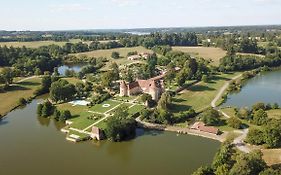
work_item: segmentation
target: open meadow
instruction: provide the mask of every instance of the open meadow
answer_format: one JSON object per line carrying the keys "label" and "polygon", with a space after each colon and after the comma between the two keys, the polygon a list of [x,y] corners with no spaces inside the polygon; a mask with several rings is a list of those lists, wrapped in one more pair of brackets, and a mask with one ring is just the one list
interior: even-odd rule
{"label": "open meadow", "polygon": [[195,112],[199,112],[209,107],[212,101],[223,86],[224,84],[232,78],[240,74],[241,73],[234,73],[232,74],[222,74],[216,75],[207,83],[202,82],[202,81],[196,84],[191,86],[185,90],[184,90],[174,97],[173,101],[174,101],[175,108],[174,112],[177,113],[184,111],[190,108],[191,107],[197,111]]}
{"label": "open meadow", "polygon": [[[15,47],[22,47],[24,46],[28,48],[38,48],[42,46],[46,46],[54,44],[59,46],[63,46],[64,45],[68,42],[62,41],[64,42],[48,41],[33,41],[29,42],[0,42],[0,46],[3,47],[3,46],[12,47],[10,46]],[[82,42],[80,39],[71,39],[69,42],[69,43],[75,43]],[[89,43],[91,42],[89,41],[85,42],[84,43],[90,44]]]}
{"label": "open meadow", "polygon": [[219,64],[219,60],[225,56],[226,56],[226,51],[222,50],[221,48],[207,47],[172,47],[173,50],[177,51],[181,51],[187,53],[188,53],[192,56],[199,57],[201,57],[207,60],[212,60],[211,64],[215,66],[218,66]]}
{"label": "open meadow", "polygon": [[41,79],[39,78],[33,78],[22,82],[13,84],[6,92],[0,93],[0,114],[3,115],[5,114],[18,105],[18,101],[20,98],[24,98],[26,99],[33,96],[33,94],[37,88],[39,88],[41,84]]}
{"label": "open meadow", "polygon": [[[108,62],[107,66],[111,64],[112,62],[116,62],[119,65],[123,65],[136,62],[137,61],[131,61],[127,59],[127,55],[129,52],[133,52],[136,51],[139,53],[144,53],[142,52],[149,53],[153,53],[152,51],[140,46],[138,47],[118,48],[114,49],[101,50],[97,50],[88,52],[73,54],[74,55],[78,57],[85,56],[83,55],[90,57],[94,57],[98,58],[100,57],[104,57],[108,59],[109,59],[109,64]],[[112,51],[113,52],[118,52],[120,53],[120,57],[119,59],[115,59],[111,58]]]}

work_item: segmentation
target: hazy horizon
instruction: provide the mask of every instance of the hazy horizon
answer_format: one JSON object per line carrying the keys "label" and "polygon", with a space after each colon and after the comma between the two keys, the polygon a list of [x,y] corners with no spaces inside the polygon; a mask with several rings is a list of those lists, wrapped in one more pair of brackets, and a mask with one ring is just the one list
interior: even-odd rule
{"label": "hazy horizon", "polygon": [[28,0],[24,1],[16,0],[1,2],[0,11],[0,30],[35,31],[81,30],[93,30],[151,28],[178,28],[210,27],[233,26],[272,25],[281,25],[281,1],[275,0],[249,0],[246,2],[242,0],[233,1],[229,0],[198,0],[195,2],[191,0],[175,0],[171,1],[165,0],[156,0],[152,1],[146,0],[80,0],[79,2],[74,0],[63,0],[57,1],[53,0],[43,1]]}

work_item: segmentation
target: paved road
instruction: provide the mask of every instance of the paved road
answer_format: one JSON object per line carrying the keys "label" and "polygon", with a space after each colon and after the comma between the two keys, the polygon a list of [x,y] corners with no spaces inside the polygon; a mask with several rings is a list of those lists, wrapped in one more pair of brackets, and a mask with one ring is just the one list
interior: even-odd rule
{"label": "paved road", "polygon": [[[243,131],[242,129],[242,135],[234,139],[233,143],[237,148],[238,149],[243,152],[248,153],[252,150],[246,145],[244,141],[246,138],[249,130],[248,129],[244,129]],[[229,81],[225,83],[223,87],[221,88],[219,92],[211,103],[211,106],[222,114],[227,118],[229,118],[231,117],[219,109],[217,108],[216,103],[221,97],[225,91],[228,87],[230,83],[230,82],[239,78],[243,75],[241,74],[232,78],[231,81]]]}

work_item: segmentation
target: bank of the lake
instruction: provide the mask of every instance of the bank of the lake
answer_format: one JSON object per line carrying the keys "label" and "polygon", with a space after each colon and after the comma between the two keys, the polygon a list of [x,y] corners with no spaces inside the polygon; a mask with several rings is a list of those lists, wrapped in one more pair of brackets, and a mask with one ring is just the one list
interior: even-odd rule
{"label": "bank of the lake", "polygon": [[281,105],[281,69],[267,72],[263,72],[248,80],[244,83],[242,88],[240,92],[236,92],[232,93],[229,94],[227,99],[223,105],[221,106],[225,107],[228,106],[239,107],[243,107],[247,106],[250,107],[257,102],[271,103],[275,103],[275,102]]}
{"label": "bank of the lake", "polygon": [[22,109],[18,109],[8,114],[0,123],[0,137],[1,141],[0,148],[0,174],[10,175],[23,174],[35,175],[39,174],[43,175],[56,174],[99,174],[168,174],[190,174],[199,167],[210,163],[220,143],[212,140],[194,136],[184,135],[176,136],[176,133],[169,132],[153,131],[138,129],[138,135],[135,139],[128,141],[119,143],[115,143],[107,141],[97,142],[92,141],[76,144],[66,141],[64,134],[60,132],[61,124],[55,123],[51,120],[36,117],[36,113],[37,103],[42,100],[36,100]]}

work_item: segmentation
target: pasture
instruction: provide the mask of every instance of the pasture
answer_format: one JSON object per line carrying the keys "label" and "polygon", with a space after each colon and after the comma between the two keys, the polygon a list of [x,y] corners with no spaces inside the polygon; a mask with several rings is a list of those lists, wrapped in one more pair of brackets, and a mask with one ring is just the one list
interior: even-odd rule
{"label": "pasture", "polygon": [[14,108],[18,105],[18,101],[21,97],[22,98],[28,99],[28,98],[33,96],[33,94],[37,88],[39,88],[41,84],[41,79],[39,78],[31,78],[33,79],[29,79],[20,83],[15,83],[9,87],[7,91],[2,93],[0,93],[0,114],[3,115],[10,111],[10,110]]}
{"label": "pasture", "polygon": [[[145,52],[148,53],[153,53],[152,51],[140,46],[139,47],[121,48],[112,49],[102,50],[98,50],[87,52],[79,53],[75,54],[71,54],[77,56],[77,57],[81,57],[85,56],[98,58],[100,57],[104,57],[108,59],[109,61],[107,65],[107,68],[112,62],[116,62],[119,65],[123,65],[136,62],[137,61],[131,61],[127,59],[127,55],[129,52],[133,52],[136,51],[139,53]],[[118,52],[120,53],[120,57],[119,59],[115,59],[111,58],[112,51],[113,52]]]}
{"label": "pasture", "polygon": [[192,56],[197,57],[201,57],[207,60],[210,60],[212,65],[217,66],[219,65],[219,60],[225,56],[226,56],[226,51],[222,50],[221,48],[207,47],[180,47],[176,46],[171,48],[176,51],[181,51],[187,53],[188,53]]}
{"label": "pasture", "polygon": [[[22,47],[24,46],[28,48],[38,48],[42,46],[46,46],[54,44],[59,46],[63,46],[64,45],[68,42],[62,41],[64,42],[48,41],[33,41],[29,42],[0,42],[0,46],[3,47],[3,46],[12,47],[10,46],[15,47]],[[69,42],[69,43],[75,43],[82,42],[80,39],[71,39]],[[90,44],[89,43],[91,42],[89,41],[85,42],[84,43]]]}

